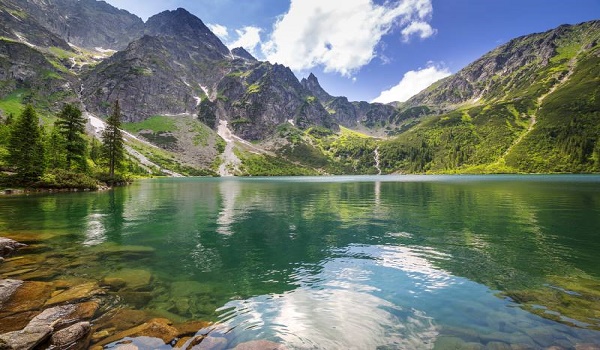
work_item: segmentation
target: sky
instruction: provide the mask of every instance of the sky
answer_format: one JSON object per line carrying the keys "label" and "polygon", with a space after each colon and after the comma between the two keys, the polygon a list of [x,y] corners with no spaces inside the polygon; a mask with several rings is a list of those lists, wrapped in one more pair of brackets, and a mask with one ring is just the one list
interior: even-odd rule
{"label": "sky", "polygon": [[460,70],[487,52],[519,36],[545,31],[563,24],[575,24],[600,18],[600,0],[299,0],[105,0],[116,7],[124,9],[146,20],[154,14],[183,7],[201,19],[230,48],[242,46],[259,59],[282,64],[291,68],[299,79],[314,73],[325,90],[335,96],[346,96],[352,101],[382,102],[404,101],[436,81]]}

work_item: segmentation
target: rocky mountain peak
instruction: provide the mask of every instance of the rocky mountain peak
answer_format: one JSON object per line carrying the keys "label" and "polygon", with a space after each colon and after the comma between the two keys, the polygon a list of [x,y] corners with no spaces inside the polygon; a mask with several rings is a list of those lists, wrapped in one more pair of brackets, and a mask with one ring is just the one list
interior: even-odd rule
{"label": "rocky mountain peak", "polygon": [[315,96],[323,103],[326,103],[330,101],[334,98],[322,88],[316,76],[311,72],[307,78],[303,78],[301,82],[305,89],[309,91]]}
{"label": "rocky mountain peak", "polygon": [[185,41],[196,47],[203,46],[219,53],[224,56],[230,54],[229,50],[220,40],[199,18],[182,8],[171,11],[167,10],[149,18],[145,25],[145,33],[151,35],[156,36],[171,37],[181,41]]}
{"label": "rocky mountain peak", "polygon": [[251,61],[256,61],[258,60],[254,57],[246,50],[242,47],[238,47],[233,49],[232,48],[231,52],[234,56],[245,59]]}

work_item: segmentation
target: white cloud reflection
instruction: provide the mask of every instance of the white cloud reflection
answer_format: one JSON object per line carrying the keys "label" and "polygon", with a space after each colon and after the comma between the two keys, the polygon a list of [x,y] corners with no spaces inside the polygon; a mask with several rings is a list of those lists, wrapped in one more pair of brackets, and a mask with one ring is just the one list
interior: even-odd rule
{"label": "white cloud reflection", "polygon": [[[286,293],[253,297],[247,300],[230,302],[221,309],[228,311],[224,317],[226,326],[243,338],[255,333],[262,338],[270,338],[283,343],[290,348],[301,349],[321,348],[326,349],[374,349],[379,347],[432,349],[439,332],[432,319],[422,310],[415,308],[415,304],[409,301],[404,306],[391,295],[412,284],[416,293],[427,293],[452,285],[452,275],[435,267],[424,256],[432,255],[439,259],[447,256],[432,249],[416,250],[406,247],[368,246],[356,245],[339,252],[342,257],[329,260],[323,264],[319,273],[315,274],[300,268],[294,275],[297,279],[298,288]],[[399,271],[381,276],[380,272],[372,272],[380,266]]]}

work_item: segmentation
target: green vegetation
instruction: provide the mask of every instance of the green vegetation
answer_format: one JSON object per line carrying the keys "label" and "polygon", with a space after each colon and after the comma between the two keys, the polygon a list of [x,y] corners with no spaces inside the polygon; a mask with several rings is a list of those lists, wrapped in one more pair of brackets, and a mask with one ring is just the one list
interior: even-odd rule
{"label": "green vegetation", "polygon": [[149,130],[156,133],[161,132],[169,132],[176,131],[177,127],[175,121],[168,117],[162,116],[153,116],[145,120],[139,122],[135,122],[123,123],[122,126],[126,131],[133,133],[137,133],[144,130]]}
{"label": "green vegetation", "polygon": [[110,167],[110,159],[103,157],[100,143],[84,134],[85,119],[81,118],[81,111],[75,106],[66,104],[57,116],[55,125],[51,128],[40,125],[37,114],[31,105],[27,106],[19,116],[8,115],[0,125],[0,168],[4,171],[0,175],[0,186],[51,189],[97,189],[100,183],[124,183],[130,181],[131,175],[147,172],[129,159],[122,158],[121,171],[110,176],[110,168],[106,171],[104,164]]}
{"label": "green vegetation", "polygon": [[75,161],[81,170],[85,170],[86,166],[86,149],[87,143],[84,137],[85,133],[85,127],[87,120],[82,117],[82,112],[77,108],[70,104],[66,104],[58,115],[55,124],[59,136],[55,136],[52,144],[58,147],[60,142],[58,141],[63,141],[66,166],[70,170],[73,163]]}
{"label": "green vegetation", "polygon": [[247,93],[250,94],[259,93],[261,90],[261,86],[259,84],[255,83],[247,87]]}
{"label": "green vegetation", "polygon": [[42,137],[42,131],[38,123],[38,117],[33,107],[28,105],[16,121],[12,122],[8,142],[8,155],[7,160],[9,164],[12,164],[16,173],[15,178],[21,182],[27,182],[36,180],[43,174],[45,169],[44,148]]}
{"label": "green vegetation", "polygon": [[22,112],[25,107],[23,102],[26,96],[28,95],[29,91],[24,89],[17,89],[12,92],[8,95],[1,99],[0,100],[0,108],[5,116],[10,114],[18,115]]}
{"label": "green vegetation", "polygon": [[115,177],[115,170],[121,169],[124,156],[124,143],[122,134],[120,129],[121,123],[121,116],[119,103],[117,99],[114,104],[113,112],[106,121],[106,126],[102,133],[102,138],[101,157],[108,163],[109,175],[111,179]]}
{"label": "green vegetation", "polygon": [[314,170],[301,165],[295,164],[284,159],[267,155],[249,154],[238,154],[237,155],[242,162],[242,166],[240,167],[241,175],[248,176],[305,176],[318,175],[318,173]]}

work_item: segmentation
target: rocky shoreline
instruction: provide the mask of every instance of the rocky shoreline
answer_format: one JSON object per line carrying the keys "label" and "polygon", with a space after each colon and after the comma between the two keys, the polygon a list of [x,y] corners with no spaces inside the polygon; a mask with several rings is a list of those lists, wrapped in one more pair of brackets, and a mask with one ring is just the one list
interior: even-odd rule
{"label": "rocky shoreline", "polygon": [[[168,318],[162,317],[130,307],[150,293],[152,276],[140,270],[121,270],[111,276],[105,276],[98,280],[77,277],[70,279],[56,279],[42,268],[38,271],[30,267],[32,263],[39,264],[52,264],[43,258],[36,258],[37,254],[17,255],[19,249],[36,251],[36,243],[24,244],[12,239],[0,237],[0,266],[19,264],[15,271],[3,274],[4,279],[0,279],[0,349],[88,349],[101,350],[107,345],[112,349],[129,350],[163,348],[188,349],[228,349],[228,341],[219,335],[227,331],[210,322],[199,320],[175,322]],[[285,349],[282,345],[263,340],[258,340],[239,344],[234,349],[241,350],[264,349]],[[124,255],[146,254],[150,251],[141,247],[115,248],[116,253]],[[82,262],[72,262],[74,267]]]}

